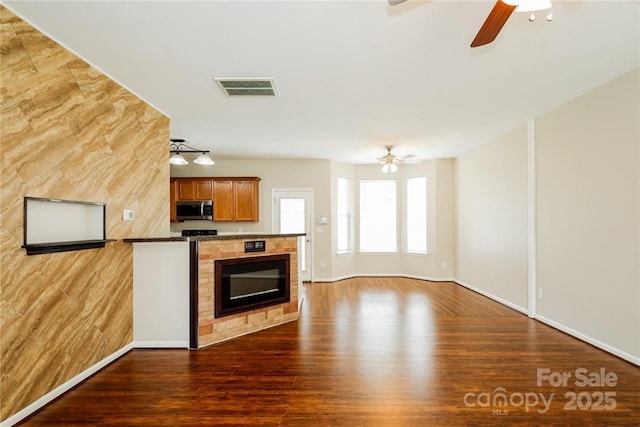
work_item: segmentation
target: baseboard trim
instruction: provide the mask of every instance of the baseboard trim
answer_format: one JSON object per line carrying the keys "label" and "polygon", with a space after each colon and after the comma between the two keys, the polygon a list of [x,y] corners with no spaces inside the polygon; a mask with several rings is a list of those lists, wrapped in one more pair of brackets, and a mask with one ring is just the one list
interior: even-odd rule
{"label": "baseboard trim", "polygon": [[54,389],[43,396],[18,412],[14,414],[0,423],[0,427],[10,427],[21,421],[38,410],[54,400],[71,389],[97,372],[122,356],[134,348],[133,343],[129,343],[123,347],[82,372]]}
{"label": "baseboard trim", "polygon": [[132,344],[134,348],[178,348],[189,349],[189,340],[185,341],[134,341]]}
{"label": "baseboard trim", "polygon": [[353,278],[370,277],[397,277],[408,278],[427,281],[438,282],[455,282],[454,278],[438,278],[408,274],[401,273],[393,274],[369,273],[359,273],[357,274],[353,274],[328,278],[314,278],[312,282],[319,283],[331,283],[349,279]]}
{"label": "baseboard trim", "polygon": [[640,366],[640,358],[603,342],[580,332],[562,324],[540,315],[536,315],[534,319],[585,342],[638,366]]}
{"label": "baseboard trim", "polygon": [[[538,321],[580,340],[609,353],[635,365],[640,366],[640,358],[580,332],[543,316],[537,314],[532,318]],[[478,293],[499,303],[522,313],[528,316],[528,310],[483,290],[470,285],[460,280],[454,279],[453,281],[461,286]]]}
{"label": "baseboard trim", "polygon": [[473,286],[460,280],[454,279],[453,281],[458,284],[468,289],[480,294],[497,302],[510,308],[526,315],[528,315],[528,310],[520,306],[502,298],[496,296],[479,288]]}

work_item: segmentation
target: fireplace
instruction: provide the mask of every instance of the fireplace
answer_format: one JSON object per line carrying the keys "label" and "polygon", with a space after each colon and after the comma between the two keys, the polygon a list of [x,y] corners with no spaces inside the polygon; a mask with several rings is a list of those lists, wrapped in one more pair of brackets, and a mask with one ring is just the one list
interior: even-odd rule
{"label": "fireplace", "polygon": [[278,254],[273,255],[215,260],[215,279],[214,286],[215,314],[216,318],[290,301],[290,254]]}

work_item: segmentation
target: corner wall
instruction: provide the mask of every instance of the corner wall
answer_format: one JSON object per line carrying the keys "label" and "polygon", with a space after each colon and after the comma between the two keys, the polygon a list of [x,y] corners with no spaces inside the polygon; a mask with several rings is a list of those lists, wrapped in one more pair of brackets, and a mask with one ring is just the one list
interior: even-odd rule
{"label": "corner wall", "polygon": [[[536,300],[535,317],[540,320],[635,363],[640,365],[640,122],[640,69],[637,68],[535,119],[535,215],[535,290],[543,293]],[[456,159],[456,277],[458,281],[494,298],[523,309],[527,308],[527,270],[528,266],[527,223],[527,126],[523,125],[478,149]]]}
{"label": "corner wall", "polygon": [[523,310],[527,309],[528,262],[527,233],[527,126],[523,125],[487,144],[456,159],[456,279],[460,282],[494,296]]}
{"label": "corner wall", "polygon": [[[167,142],[169,135],[169,121],[166,117],[5,9],[0,5],[2,114],[1,118],[0,245],[1,274],[0,287],[1,326],[0,391],[0,419],[5,420],[56,388],[125,346],[132,341],[132,246],[121,242],[108,243],[106,248],[30,256],[23,251],[23,197],[28,196],[103,202],[107,202],[107,238],[118,239],[134,236],[157,237],[168,235],[169,199],[167,188],[169,177]],[[124,222],[121,215],[124,208],[136,211],[136,221]]]}

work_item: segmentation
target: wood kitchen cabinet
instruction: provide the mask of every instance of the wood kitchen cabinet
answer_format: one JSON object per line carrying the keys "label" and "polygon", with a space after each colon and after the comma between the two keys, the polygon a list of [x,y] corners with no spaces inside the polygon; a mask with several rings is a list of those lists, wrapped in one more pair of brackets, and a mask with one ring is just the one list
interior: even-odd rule
{"label": "wood kitchen cabinet", "polygon": [[254,177],[250,178],[213,178],[213,185],[214,215],[214,221],[227,222],[257,222],[259,219],[259,185],[260,178]]}
{"label": "wood kitchen cabinet", "polygon": [[214,200],[214,221],[223,222],[259,222],[259,184],[260,178],[256,177],[207,177],[205,178],[171,178],[170,185],[171,221],[176,222],[176,201],[183,200]]}
{"label": "wood kitchen cabinet", "polygon": [[176,202],[177,198],[177,182],[173,180],[170,180],[170,221],[173,222],[177,222]]}
{"label": "wood kitchen cabinet", "polygon": [[212,200],[212,180],[209,178],[196,178],[192,179],[180,179],[176,180],[177,186],[177,200]]}

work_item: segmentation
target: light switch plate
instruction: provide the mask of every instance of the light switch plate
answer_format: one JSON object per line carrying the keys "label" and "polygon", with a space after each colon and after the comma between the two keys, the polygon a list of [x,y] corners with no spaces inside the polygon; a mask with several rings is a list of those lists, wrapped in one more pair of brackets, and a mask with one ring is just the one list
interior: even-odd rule
{"label": "light switch plate", "polygon": [[134,219],[134,211],[132,210],[124,209],[123,212],[123,220],[128,221],[133,221]]}

